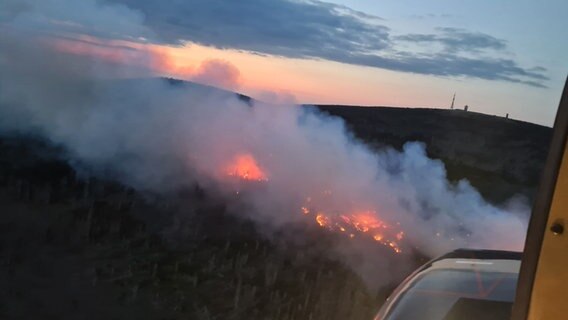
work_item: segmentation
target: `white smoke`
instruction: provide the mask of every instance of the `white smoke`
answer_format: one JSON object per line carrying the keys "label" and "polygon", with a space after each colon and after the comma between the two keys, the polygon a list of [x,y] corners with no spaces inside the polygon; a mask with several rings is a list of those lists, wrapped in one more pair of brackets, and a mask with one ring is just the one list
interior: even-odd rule
{"label": "white smoke", "polygon": [[[299,211],[308,197],[313,197],[317,209],[332,213],[374,209],[379,218],[404,230],[408,244],[430,255],[441,254],[456,247],[522,250],[529,208],[525,206],[511,206],[500,208],[490,204],[465,180],[453,185],[448,181],[443,163],[428,158],[423,144],[408,142],[401,152],[390,149],[377,153],[352,137],[341,119],[325,115],[312,108],[255,102],[253,106],[231,94],[196,85],[174,86],[158,79],[142,80],[113,80],[132,74],[131,68],[111,65],[95,56],[78,56],[55,50],[43,36],[23,27],[35,26],[40,22],[51,28],[48,6],[33,6],[29,0],[27,7],[11,10],[12,14],[0,19],[0,130],[39,133],[55,143],[63,145],[75,159],[137,188],[165,192],[196,183],[230,194],[247,187],[227,178],[224,168],[240,154],[251,154],[268,178],[240,197],[252,209],[248,216],[260,224],[276,226],[307,220]],[[123,7],[100,6],[87,0],[89,16],[97,14],[100,20],[90,17],[88,23],[98,26],[98,20],[108,23],[101,32],[112,30],[112,17],[122,13],[122,26],[131,33],[141,32],[140,17]],[[61,18],[70,23],[84,18],[65,16]],[[329,195],[325,199],[317,197],[323,192]],[[57,0],[58,4],[76,2]]]}

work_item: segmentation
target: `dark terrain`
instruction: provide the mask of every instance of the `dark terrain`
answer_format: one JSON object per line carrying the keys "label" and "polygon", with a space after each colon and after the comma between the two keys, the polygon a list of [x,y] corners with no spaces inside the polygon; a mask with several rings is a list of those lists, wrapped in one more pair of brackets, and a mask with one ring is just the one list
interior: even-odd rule
{"label": "dark terrain", "polygon": [[533,199],[546,158],[553,129],[535,124],[478,113],[460,110],[428,109],[415,109],[383,107],[318,106],[321,110],[344,119],[355,135],[373,147],[393,146],[399,150],[406,141],[420,141],[425,143],[429,157],[442,160],[446,167],[449,179],[453,181],[466,178],[480,191],[487,200],[497,203],[503,202],[515,194],[521,194]]}
{"label": "dark terrain", "polygon": [[137,192],[113,182],[78,176],[58,155],[61,151],[34,139],[18,137],[0,139],[0,319],[328,319],[369,318],[376,309],[378,299],[384,299],[384,292],[371,294],[356,275],[339,263],[329,259],[324,250],[331,240],[328,234],[314,226],[309,230],[294,230],[299,237],[309,233],[317,242],[299,244],[279,240],[268,241],[257,232],[252,224],[227,215],[222,200],[208,197],[198,188],[167,197]]}
{"label": "dark terrain", "polygon": [[[392,287],[370,290],[354,272],[328,256],[326,249],[332,237],[315,227],[289,231],[307,240],[297,244],[286,235],[267,239],[251,223],[227,214],[224,201],[207,194],[197,186],[169,196],[144,193],[121,185],[115,181],[88,176],[86,172],[76,172],[66,160],[64,150],[33,137],[3,136],[0,142],[0,319],[341,319],[370,319]],[[344,118],[355,135],[373,147],[393,146],[400,149],[405,141],[422,141],[427,144],[429,156],[445,161],[451,181],[467,178],[491,201],[498,203],[518,193],[534,196],[552,132],[550,128],[486,115],[447,110],[319,106],[326,112]],[[425,260],[417,257],[410,269]]]}

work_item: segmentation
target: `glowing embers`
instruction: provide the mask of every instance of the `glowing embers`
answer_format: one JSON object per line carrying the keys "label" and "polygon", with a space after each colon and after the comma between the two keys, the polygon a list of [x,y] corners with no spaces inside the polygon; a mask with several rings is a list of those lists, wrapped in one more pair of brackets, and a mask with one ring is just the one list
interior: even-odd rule
{"label": "glowing embers", "polygon": [[[349,214],[330,215],[320,211],[315,214],[315,220],[320,227],[336,232],[345,234],[350,238],[354,238],[360,236],[367,237],[388,247],[397,253],[402,252],[399,243],[404,239],[404,232],[395,230],[396,229],[377,218],[377,213],[373,211],[356,212]],[[311,211],[306,207],[302,207],[301,210],[304,215],[308,215]]]}
{"label": "glowing embers", "polygon": [[238,177],[239,179],[251,181],[266,181],[268,180],[267,176],[264,172],[260,167],[255,159],[252,155],[248,154],[240,154],[242,155],[237,155],[230,165],[226,169],[226,173],[230,176]]}
{"label": "glowing embers", "polygon": [[[340,233],[352,239],[358,237],[365,237],[381,244],[389,248],[395,252],[400,254],[401,250],[399,243],[404,239],[404,233],[396,228],[379,219],[377,212],[373,210],[355,211],[347,213],[335,211],[324,211],[320,209],[314,209],[321,206],[314,203],[327,203],[334,197],[334,193],[330,190],[325,189],[312,201],[312,197],[306,197],[304,205],[300,209],[300,213],[305,216],[311,216],[307,219],[314,219],[319,226],[333,232]],[[230,177],[234,177],[240,180],[255,182],[268,182],[268,177],[266,173],[253,156],[249,154],[238,154],[225,168],[224,173]],[[257,186],[264,187],[266,183],[262,183]],[[248,186],[256,185],[247,183]],[[237,196],[241,191],[236,191]]]}

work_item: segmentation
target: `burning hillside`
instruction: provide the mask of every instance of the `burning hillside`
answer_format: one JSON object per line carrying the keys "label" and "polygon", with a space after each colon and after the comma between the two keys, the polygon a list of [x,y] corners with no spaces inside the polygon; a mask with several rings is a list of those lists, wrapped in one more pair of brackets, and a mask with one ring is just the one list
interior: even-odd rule
{"label": "burning hillside", "polygon": [[[320,193],[317,199],[311,196],[307,197],[300,211],[306,218],[316,222],[319,226],[332,232],[338,233],[352,239],[356,237],[367,237],[391,249],[396,253],[402,253],[400,245],[404,237],[404,232],[400,228],[400,223],[397,221],[397,228],[394,227],[381,220],[378,213],[374,210],[370,210],[354,211],[350,213],[325,212],[317,209],[317,202],[333,196],[331,191],[327,190]],[[245,182],[261,182],[269,184],[270,182],[267,177],[267,173],[261,168],[255,159],[251,154],[238,154],[225,171],[228,176],[237,178]],[[241,191],[236,191],[237,195]]]}
{"label": "burning hillside", "polygon": [[324,213],[317,213],[315,219],[320,226],[331,231],[343,233],[350,238],[354,238],[360,236],[368,236],[379,243],[388,247],[397,253],[401,253],[400,243],[404,237],[404,232],[400,231],[396,232],[393,227],[388,225],[377,218],[376,212],[372,211],[351,214],[345,215],[342,214],[337,217],[331,216]]}
{"label": "burning hillside", "polygon": [[404,237],[405,243],[433,256],[458,247],[481,247],[491,249],[520,249],[523,243],[528,207],[513,205],[496,206],[487,202],[467,181],[449,182],[442,162],[428,158],[423,144],[407,142],[400,152],[387,147],[375,151],[349,133],[341,119],[321,113],[317,109],[241,100],[238,96],[198,86],[184,87],[160,80],[116,80],[132,77],[134,64],[122,65],[120,56],[110,64],[96,55],[80,55],[52,45],[43,35],[28,36],[16,26],[2,34],[0,57],[0,129],[4,132],[19,132],[39,135],[65,148],[71,163],[81,163],[81,169],[112,177],[136,189],[168,194],[191,185],[202,185],[211,193],[234,194],[236,181],[255,182],[256,187],[241,198],[246,204],[248,218],[273,228],[306,220],[300,208],[304,207],[309,211],[308,220],[324,225],[326,229],[349,235],[365,234],[397,252],[403,251],[399,239]]}

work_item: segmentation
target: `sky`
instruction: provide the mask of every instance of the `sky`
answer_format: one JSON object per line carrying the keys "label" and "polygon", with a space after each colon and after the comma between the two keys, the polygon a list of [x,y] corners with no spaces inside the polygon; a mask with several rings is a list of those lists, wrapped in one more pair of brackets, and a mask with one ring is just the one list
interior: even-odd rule
{"label": "sky", "polygon": [[[568,10],[568,2],[562,0],[534,1],[501,1],[337,0],[224,0],[87,0],[71,2],[67,0],[2,0],[0,4],[0,28],[33,28],[44,32],[43,37],[60,50],[80,55],[93,55],[119,64],[131,64],[153,76],[168,76],[212,85],[246,94],[262,100],[282,102],[448,108],[454,94],[456,107],[469,106],[469,110],[504,116],[545,125],[552,125],[568,69],[568,20],[563,16]],[[108,14],[95,16],[90,14],[94,6]]]}

